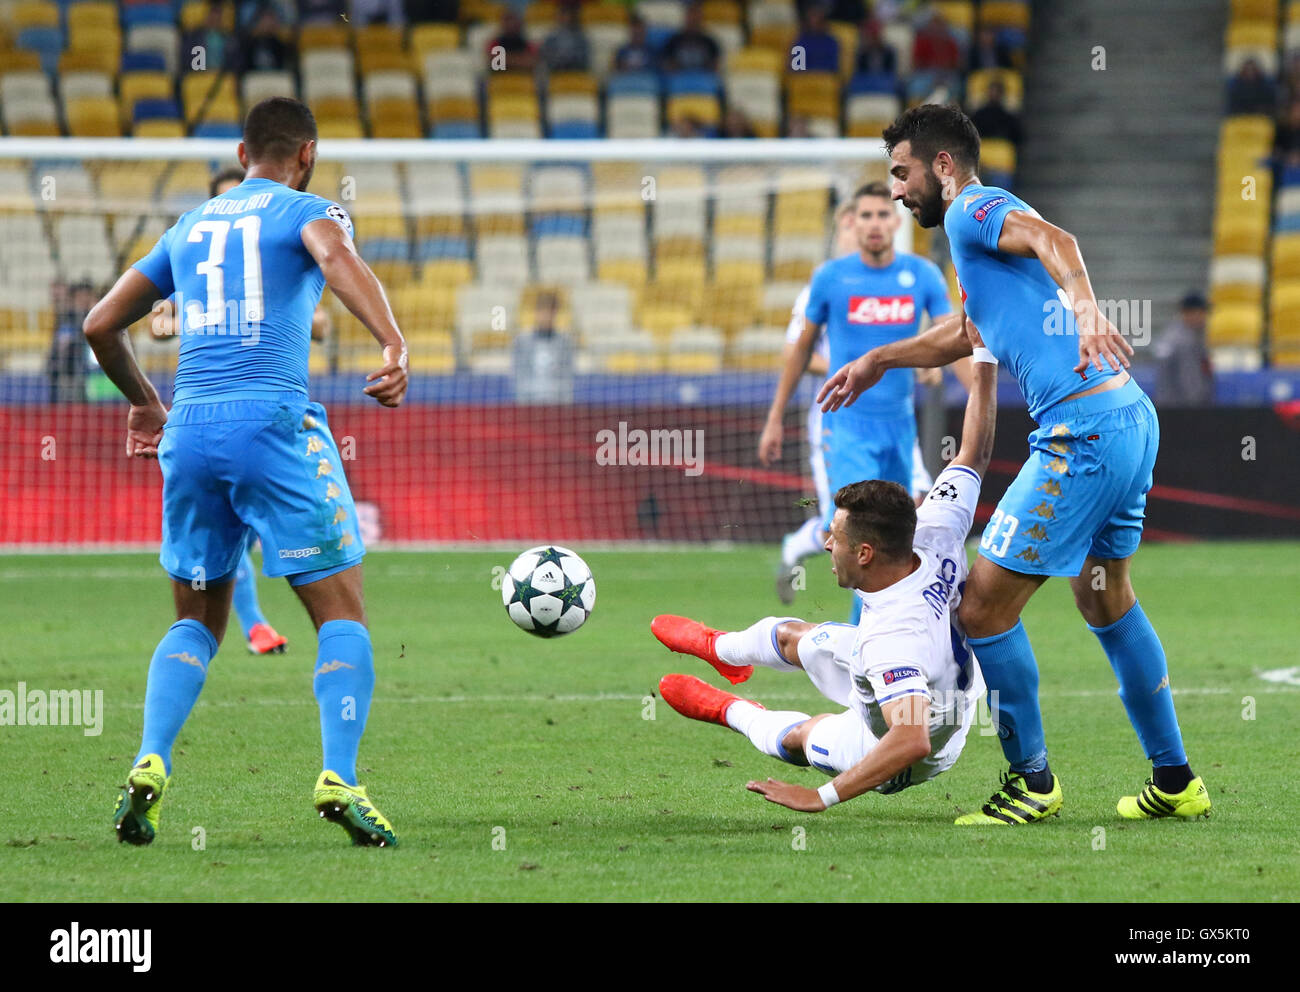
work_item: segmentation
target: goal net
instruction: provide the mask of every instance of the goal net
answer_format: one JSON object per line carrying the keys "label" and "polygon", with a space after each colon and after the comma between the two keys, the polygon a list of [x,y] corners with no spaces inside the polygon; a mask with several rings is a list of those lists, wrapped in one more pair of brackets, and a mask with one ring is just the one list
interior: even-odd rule
{"label": "goal net", "polygon": [[[400,410],[383,409],[363,395],[364,375],[381,365],[375,341],[327,289],[317,316],[325,331],[311,353],[312,397],[326,405],[369,542],[381,546],[492,542],[773,541],[813,512],[804,419],[814,388],[808,376],[787,413],[786,444],[779,464],[759,465],[758,438],[777,377],[792,302],[828,252],[833,207],[861,181],[886,178],[879,141],[756,141],[741,142],[324,141],[310,190],[342,204],[353,217],[357,248],[380,278],[410,347],[411,387]],[[213,172],[235,163],[233,141],[8,139],[0,144],[0,445],[0,545],[43,549],[156,547],[160,534],[161,480],[157,463],[124,457],[125,402],[95,366],[79,329],[86,312],[124,268],[145,254],[179,214],[206,200]],[[136,356],[168,403],[178,347],[167,322],[154,315],[129,330]]]}

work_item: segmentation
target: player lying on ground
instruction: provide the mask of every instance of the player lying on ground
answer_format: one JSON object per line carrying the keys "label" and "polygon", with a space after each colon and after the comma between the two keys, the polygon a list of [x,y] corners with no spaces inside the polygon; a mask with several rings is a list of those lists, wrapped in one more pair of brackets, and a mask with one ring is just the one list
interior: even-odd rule
{"label": "player lying on ground", "polygon": [[677,712],[694,719],[718,723],[742,733],[762,752],[795,765],[810,765],[834,777],[819,789],[769,779],[749,782],[747,788],[796,811],[815,812],[873,790],[887,795],[931,779],[954,765],[962,749],[985,687],[956,618],[967,568],[964,541],[972,525],[980,484],[991,453],[995,415],[996,370],[982,347],[977,354],[961,449],[918,510],[904,487],[881,479],[853,483],[837,491],[828,546],[839,585],[853,590],[863,601],[861,624],[812,624],[792,618],[769,617],[740,632],[723,633],[682,617],[659,616],[651,629],[669,649],[705,658],[733,683],[747,679],[755,664],[786,671],[802,670],[825,697],[848,710],[811,716],[797,711],[772,711],[685,674],[667,674],[660,682],[660,694]]}
{"label": "player lying on ground", "polygon": [[[1003,497],[985,529],[961,605],[961,619],[989,687],[999,694],[999,738],[1013,775],[980,811],[958,818],[958,824],[1016,824],[1038,820],[1062,808],[1062,791],[1049,766],[1038,696],[1038,667],[1020,616],[1029,599],[1049,576],[1068,576],[1077,606],[1117,675],[1120,697],[1154,772],[1140,795],[1120,797],[1116,810],[1127,819],[1208,815],[1211,803],[1204,782],[1189,767],[1177,721],[1164,650],[1130,583],[1129,563],[1139,544],[1159,438],[1157,412],[1126,369],[1132,348],[1100,310],[1076,240],[1006,190],[982,185],[976,175],[980,138],[972,122],[957,108],[926,104],[904,112],[884,133],[894,175],[893,192],[927,229],[943,222],[962,291],[963,307],[993,352],[1015,375],[1038,429],[1030,435],[1031,455]],[[875,348],[831,376],[819,396],[829,411],[848,404],[895,368],[944,366],[970,350],[959,314],[919,336]]]}
{"label": "player lying on ground", "polygon": [[[159,458],[163,479],[163,566],[171,578],[177,619],[160,642],[149,666],[141,748],[117,802],[113,820],[120,841],[148,845],[155,837],[174,744],[199,695],[228,623],[234,575],[251,527],[262,541],[269,574],[287,577],[319,632],[314,687],[319,709],[324,763],[312,797],[320,816],[342,825],[357,846],[394,846],[394,830],[356,782],[356,760],[374,686],[374,665],[363,600],[360,535],[356,511],[323,407],[307,398],[311,317],[326,282],[383,348],[382,367],[368,375],[364,392],[386,407],[398,406],[407,388],[407,350],[378,280],[354,250],[351,220],[340,206],[305,191],[316,161],[316,124],[308,108],[294,99],[272,98],[250,109],[237,152],[248,176],[242,184],[182,216],[148,255],[126,271],[85,320],[84,331],[106,374],[129,400],[127,455]],[[172,410],[165,410],[126,342],[125,329],[149,313],[155,300],[173,295],[184,318]]]}
{"label": "player lying on ground", "polygon": [[[759,441],[758,456],[763,465],[772,465],[781,455],[784,409],[810,362],[817,340],[824,335],[828,344],[830,367],[838,368],[879,344],[915,335],[925,316],[932,320],[952,311],[941,271],[926,258],[894,249],[894,236],[901,222],[887,186],[876,181],[859,187],[851,196],[856,250],[820,265],[811,280],[801,333],[789,351]],[[879,479],[911,486],[917,435],[914,405],[914,374],[909,370],[898,370],[865,408],[832,413],[821,422],[826,472],[832,493],[852,482]],[[853,596],[850,621],[858,620],[860,601]],[[829,531],[829,514],[822,524]]]}
{"label": "player lying on ground", "polygon": [[[780,564],[775,579],[776,593],[781,602],[788,605],[794,602],[798,565],[807,558],[824,553],[827,537],[826,522],[834,514],[826,465],[826,449],[830,432],[824,432],[821,405],[814,400],[810,405],[807,420],[810,468],[817,498],[817,514],[782,539]],[[860,252],[864,240],[869,253],[876,253],[897,230],[899,221],[897,209],[886,199],[883,212],[872,199],[861,201],[849,197],[836,208],[833,221],[833,258],[840,258]],[[801,290],[793,306],[782,355],[782,369],[790,359],[805,329],[805,315],[811,291],[811,283]],[[913,448],[910,490],[918,507],[933,485],[923,460],[918,439]],[[816,379],[819,387],[829,373],[830,352],[827,335],[823,330],[808,361],[806,373]],[[936,368],[917,371],[917,380],[928,387],[942,383],[942,372]],[[951,367],[965,388],[969,389],[969,359],[963,358]],[[863,223],[855,206],[860,202],[867,204],[866,229],[860,239],[859,228]]]}

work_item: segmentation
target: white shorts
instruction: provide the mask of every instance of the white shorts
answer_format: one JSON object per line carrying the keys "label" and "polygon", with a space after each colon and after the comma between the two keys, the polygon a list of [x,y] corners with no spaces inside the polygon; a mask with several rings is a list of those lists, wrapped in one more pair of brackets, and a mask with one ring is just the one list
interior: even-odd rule
{"label": "white shorts", "polygon": [[918,440],[914,448],[911,494],[915,496],[928,494],[933,485],[933,480],[925,466]]}
{"label": "white shorts", "polygon": [[832,500],[825,463],[825,444],[822,434],[822,413],[819,405],[815,403],[810,409],[808,418],[809,462],[818,502],[819,519],[826,520],[831,512]]}
{"label": "white shorts", "polygon": [[[843,706],[849,706],[853,687],[848,661],[856,633],[855,625],[831,622],[819,625],[801,637],[798,646],[799,658],[812,682],[825,697]],[[833,777],[860,763],[879,742],[866,721],[852,708],[841,713],[826,717],[815,724],[806,741],[806,754],[812,766]],[[890,780],[876,787],[874,791],[889,794],[926,781],[951,768],[960,755],[970,728],[977,718],[978,693],[971,693],[961,723],[939,750],[915,763]]]}

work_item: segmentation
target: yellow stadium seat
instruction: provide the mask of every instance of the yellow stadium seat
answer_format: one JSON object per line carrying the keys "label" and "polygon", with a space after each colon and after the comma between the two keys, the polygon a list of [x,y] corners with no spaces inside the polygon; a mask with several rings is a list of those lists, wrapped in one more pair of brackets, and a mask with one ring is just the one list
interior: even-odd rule
{"label": "yellow stadium seat", "polygon": [[429,214],[415,217],[415,234],[417,239],[438,236],[463,236],[465,229],[464,218],[459,214]]}
{"label": "yellow stadium seat", "polygon": [[119,102],[122,121],[127,123],[131,122],[136,101],[143,99],[172,99],[174,95],[173,78],[165,72],[141,71],[124,73],[119,80]]}
{"label": "yellow stadium seat", "polygon": [[331,97],[318,99],[311,106],[314,115],[319,119],[330,119],[359,122],[359,113],[356,99],[349,97]]}
{"label": "yellow stadium seat", "polygon": [[1240,115],[1226,118],[1221,126],[1220,133],[1220,149],[1247,149],[1267,153],[1273,142],[1275,127],[1273,119],[1265,115]]}
{"label": "yellow stadium seat", "polygon": [[550,75],[548,82],[548,93],[553,96],[564,95],[598,95],[599,87],[595,78],[589,72],[557,72]]}
{"label": "yellow stadium seat", "polygon": [[83,23],[69,29],[65,51],[107,50],[113,54],[114,60],[113,67],[115,71],[120,61],[120,55],[122,48],[122,35],[115,22],[111,27],[93,23]]}
{"label": "yellow stadium seat", "polygon": [[352,32],[348,27],[341,24],[312,24],[303,26],[299,29],[297,47],[302,52],[318,48],[350,48],[352,39]]}
{"label": "yellow stadium seat", "polygon": [[1012,111],[1019,110],[1023,102],[1023,78],[1020,73],[1012,69],[993,68],[976,70],[968,74],[966,86],[966,106],[972,110],[976,109],[985,103],[990,85],[996,81],[1002,84],[1005,106]]}
{"label": "yellow stadium seat", "polygon": [[937,0],[931,6],[942,15],[950,26],[961,29],[969,33],[975,28],[975,4],[969,0]]}
{"label": "yellow stadium seat", "polygon": [[1281,234],[1274,237],[1272,247],[1271,278],[1276,281],[1289,280],[1300,280],[1300,234]]}
{"label": "yellow stadium seat", "polygon": [[685,352],[674,350],[670,347],[666,355],[665,372],[681,375],[696,374],[712,374],[721,370],[722,358],[719,353],[689,351]]}
{"label": "yellow stadium seat", "polygon": [[371,133],[374,138],[405,139],[417,139],[423,136],[418,108],[413,102],[383,101],[381,106],[372,108],[370,112]]}
{"label": "yellow stadium seat", "polygon": [[487,22],[495,23],[499,21],[505,4],[499,0],[462,0],[459,5],[458,16],[461,23]]}
{"label": "yellow stadium seat", "polygon": [[453,50],[460,47],[460,31],[456,25],[436,23],[416,24],[411,26],[410,47],[417,64],[423,66],[426,54],[435,51]]}
{"label": "yellow stadium seat", "polygon": [[638,320],[639,325],[657,338],[666,339],[676,332],[691,326],[691,311],[685,307],[666,305],[649,305],[641,308]]}
{"label": "yellow stadium seat", "polygon": [[415,66],[409,53],[399,49],[368,49],[357,52],[357,66],[360,73],[363,77],[375,72],[386,71],[412,72]]}
{"label": "yellow stadium seat", "polygon": [[643,262],[633,259],[602,259],[597,262],[597,273],[599,281],[618,283],[634,289],[639,289],[645,285],[647,277],[646,268]]}
{"label": "yellow stadium seat", "polygon": [[101,32],[119,33],[119,13],[117,4],[100,0],[92,0],[88,2],[83,1],[70,5],[67,12],[67,24],[70,35],[75,30],[86,28]]}
{"label": "yellow stadium seat", "polygon": [[703,0],[700,6],[703,22],[707,24],[742,25],[742,14],[741,5],[733,0]]}
{"label": "yellow stadium seat", "polygon": [[[206,23],[210,4],[208,0],[188,0],[181,6],[180,19],[181,31],[189,31]],[[222,7],[222,26],[227,31],[234,31],[236,27],[235,4],[226,2]]]}
{"label": "yellow stadium seat", "polygon": [[536,96],[507,95],[488,99],[487,116],[490,123],[505,121],[540,121],[539,105]]}
{"label": "yellow stadium seat", "polygon": [[1208,322],[1207,341],[1212,347],[1231,346],[1258,346],[1262,337],[1262,308],[1246,304],[1226,304],[1211,311]]}
{"label": "yellow stadium seat", "polygon": [[671,125],[683,120],[692,119],[703,127],[713,127],[719,124],[721,113],[716,97],[702,94],[683,94],[669,97],[666,108],[666,117]]}
{"label": "yellow stadium seat", "polygon": [[12,126],[10,132],[13,136],[32,137],[58,137],[61,133],[57,121],[51,120],[43,120],[29,119]]}
{"label": "yellow stadium seat", "polygon": [[[1278,0],[1232,0],[1230,20],[1234,22],[1255,20],[1276,23],[1278,18]],[[1288,12],[1297,8],[1296,4],[1292,3]]]}
{"label": "yellow stadium seat", "polygon": [[827,72],[798,71],[787,73],[784,79],[788,110],[792,113],[808,114],[812,116],[839,116],[840,81],[835,74]]}
{"label": "yellow stadium seat", "polygon": [[782,67],[788,65],[791,54],[791,48],[797,35],[797,28],[783,24],[765,24],[752,28],[749,37],[749,45],[754,48],[766,49],[776,55]]}
{"label": "yellow stadium seat", "polygon": [[10,72],[42,71],[41,55],[37,52],[25,49],[16,48],[5,52],[3,62],[0,62],[0,76]]}
{"label": "yellow stadium seat", "polygon": [[778,74],[788,65],[788,51],[783,58],[782,54],[765,47],[747,47],[732,53],[727,57],[726,68],[727,72],[748,72]]}
{"label": "yellow stadium seat", "polygon": [[320,138],[347,140],[366,138],[359,119],[331,118],[318,118],[318,134]]}
{"label": "yellow stadium seat", "polygon": [[433,286],[455,288],[473,281],[473,273],[471,263],[466,259],[435,259],[424,263],[419,276],[419,284],[423,287]]}
{"label": "yellow stadium seat", "polygon": [[457,97],[444,97],[430,102],[429,107],[430,119],[435,122],[456,121],[468,121],[477,122],[479,118],[479,107],[477,99]]}
{"label": "yellow stadium seat", "polygon": [[186,136],[185,126],[178,120],[150,119],[137,123],[134,128],[133,136],[138,137],[161,138],[182,138]]}
{"label": "yellow stadium seat", "polygon": [[764,237],[765,218],[761,215],[751,214],[720,214],[715,218],[714,227],[715,237],[733,236],[738,237],[748,237],[760,240]]}
{"label": "yellow stadium seat", "polygon": [[235,75],[195,72],[182,76],[181,83],[182,104],[187,124],[192,124],[201,119],[206,122],[238,122],[242,119]]}
{"label": "yellow stadium seat", "polygon": [[1247,216],[1228,216],[1218,215],[1214,227],[1214,255],[1246,255],[1258,258],[1263,255],[1268,233],[1267,217],[1260,218]]}
{"label": "yellow stadium seat", "polygon": [[839,49],[840,61],[838,75],[841,80],[848,80],[854,74],[860,34],[858,26],[850,22],[830,21],[828,27],[839,43]]}
{"label": "yellow stadium seat", "polygon": [[1016,28],[1028,30],[1030,22],[1030,11],[1028,2],[1016,2],[1016,0],[983,0],[979,8],[978,17],[980,25],[996,28]]}
{"label": "yellow stadium seat", "polygon": [[1262,48],[1273,49],[1277,47],[1278,33],[1276,21],[1233,21],[1228,24],[1225,39],[1225,48],[1230,51],[1235,48]]}
{"label": "yellow stadium seat", "polygon": [[49,0],[22,0],[11,7],[10,19],[15,32],[34,27],[60,27],[59,7]]}
{"label": "yellow stadium seat", "polygon": [[1005,139],[990,138],[982,141],[980,149],[980,166],[996,171],[1014,173],[1017,159],[1015,144]]}
{"label": "yellow stadium seat", "polygon": [[368,50],[378,50],[406,52],[406,42],[401,28],[382,23],[371,23],[356,29],[354,37],[356,49],[359,55]]}
{"label": "yellow stadium seat", "polygon": [[581,18],[584,26],[599,25],[626,25],[628,17],[628,7],[623,4],[606,0],[593,0],[581,5]]}
{"label": "yellow stadium seat", "polygon": [[120,136],[122,132],[116,107],[110,98],[88,98],[71,101],[65,109],[65,113],[70,135],[82,137],[113,137]]}
{"label": "yellow stadium seat", "polygon": [[[90,47],[82,49],[68,49],[61,53],[58,66],[60,75],[80,71],[97,71],[115,77],[120,61],[120,54],[117,49],[106,47]],[[6,59],[10,56],[6,52]]]}

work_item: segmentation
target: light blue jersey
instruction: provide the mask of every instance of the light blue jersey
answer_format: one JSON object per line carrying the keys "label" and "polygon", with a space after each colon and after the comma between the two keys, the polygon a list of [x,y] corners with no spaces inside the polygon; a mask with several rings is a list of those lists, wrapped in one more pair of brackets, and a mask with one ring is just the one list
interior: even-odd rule
{"label": "light blue jersey", "polygon": [[352,222],[343,207],[310,193],[300,192],[267,178],[250,179],[181,216],[145,257],[133,265],[167,296],[174,295],[180,342],[173,403],[215,402],[264,394],[307,393],[311,321],[325,284],[321,270],[302,242],[301,231],[309,222],[328,217],[352,234]]}
{"label": "light blue jersey", "polygon": [[1038,216],[1032,207],[1006,190],[973,184],[962,189],[946,213],[944,223],[967,314],[978,329],[987,347],[1017,378],[1031,416],[1040,423],[1043,414],[1070,395],[1090,389],[1118,374],[1103,362],[1104,372],[1089,369],[1085,380],[1072,370],[1079,360],[1077,330],[1074,315],[1061,290],[1037,258],[1011,255],[996,250],[1006,214],[1019,210]]}

